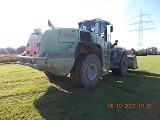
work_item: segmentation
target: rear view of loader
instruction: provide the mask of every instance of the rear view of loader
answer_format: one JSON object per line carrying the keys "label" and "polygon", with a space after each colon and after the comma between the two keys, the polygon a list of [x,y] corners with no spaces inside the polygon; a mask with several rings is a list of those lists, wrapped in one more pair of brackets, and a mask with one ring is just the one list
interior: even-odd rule
{"label": "rear view of loader", "polygon": [[69,74],[71,79],[73,80],[75,84],[79,86],[90,87],[95,86],[98,82],[101,75],[109,74],[110,69],[114,75],[124,76],[127,72],[127,69],[137,69],[137,63],[136,56],[133,51],[128,51],[122,48],[117,46],[118,39],[114,44],[111,44],[111,34],[113,31],[113,26],[111,22],[96,18],[97,19],[85,20],[78,23],[79,28],[56,28],[48,19],[48,25],[52,29],[46,30],[43,34],[40,29],[35,29],[29,38],[25,52],[21,55],[18,56],[19,60],[19,64],[31,67],[38,70],[43,71],[50,81],[59,78],[63,79]]}

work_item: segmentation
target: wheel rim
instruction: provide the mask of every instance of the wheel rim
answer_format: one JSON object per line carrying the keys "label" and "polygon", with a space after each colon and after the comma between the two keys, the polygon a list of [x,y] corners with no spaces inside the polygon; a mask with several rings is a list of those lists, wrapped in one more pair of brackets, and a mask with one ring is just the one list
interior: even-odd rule
{"label": "wheel rim", "polygon": [[94,80],[97,75],[98,72],[97,67],[94,63],[92,63],[88,66],[87,71],[87,75],[88,79],[92,81],[93,80]]}

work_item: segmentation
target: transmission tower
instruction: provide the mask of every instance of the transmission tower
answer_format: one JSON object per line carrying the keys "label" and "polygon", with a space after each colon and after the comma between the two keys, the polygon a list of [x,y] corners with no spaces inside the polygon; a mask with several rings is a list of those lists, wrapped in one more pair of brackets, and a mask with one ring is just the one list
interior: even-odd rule
{"label": "transmission tower", "polygon": [[129,32],[138,31],[139,32],[138,35],[138,49],[144,48],[143,47],[143,30],[156,29],[154,28],[143,28],[143,24],[146,23],[152,23],[150,22],[155,23],[152,21],[143,21],[143,16],[148,16],[149,15],[150,17],[150,14],[142,14],[142,9],[140,9],[140,14],[137,16],[131,18],[134,18],[139,17],[139,21],[135,23],[129,24],[130,25],[134,25],[138,24],[139,26],[139,28],[138,29],[127,31]]}

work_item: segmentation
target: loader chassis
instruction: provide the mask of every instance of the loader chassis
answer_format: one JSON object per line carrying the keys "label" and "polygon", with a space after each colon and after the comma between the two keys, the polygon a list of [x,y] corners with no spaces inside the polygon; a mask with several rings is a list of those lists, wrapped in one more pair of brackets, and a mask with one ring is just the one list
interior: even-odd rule
{"label": "loader chassis", "polygon": [[[125,75],[128,68],[128,64],[127,51],[121,48],[115,48],[113,44],[111,48],[110,36],[113,30],[113,26],[110,22],[99,19],[92,20],[86,20],[82,22],[79,22],[79,29],[71,28],[54,28],[53,24],[49,20],[49,26],[53,29],[47,30],[43,33],[37,29],[31,35],[27,44],[26,50],[23,54],[18,56],[19,60],[19,64],[25,65],[39,70],[44,72],[49,79],[60,78],[65,78],[70,72],[70,78],[74,81],[76,85],[82,86],[89,87],[93,86],[97,84],[101,75],[109,73],[109,68],[113,73],[115,75]],[[133,68],[132,63],[132,56],[130,56],[130,68]],[[136,62],[134,62],[134,68],[137,68]],[[110,31],[108,29],[110,25]],[[136,60],[135,57],[134,55],[134,60]]]}

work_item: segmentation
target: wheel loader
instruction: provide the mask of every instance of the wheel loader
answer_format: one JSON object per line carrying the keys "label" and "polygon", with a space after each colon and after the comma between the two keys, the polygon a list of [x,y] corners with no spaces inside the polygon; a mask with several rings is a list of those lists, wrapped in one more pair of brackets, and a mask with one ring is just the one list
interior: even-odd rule
{"label": "wheel loader", "polygon": [[18,58],[19,59],[18,63],[22,65],[28,66],[38,70],[43,71],[50,80],[59,79],[57,78],[64,79],[69,73],[71,78],[75,84],[80,86],[89,87],[95,86],[98,82],[101,76],[108,74],[110,69],[114,75],[123,76],[127,73],[127,69],[134,69],[138,68],[137,64],[136,55],[132,51],[128,51],[122,48],[117,46],[118,39],[112,45],[111,40],[111,34],[113,31],[113,25],[108,21],[103,20],[98,18],[90,20],[85,20],[78,23],[79,28],[57,28],[52,24],[50,20],[48,20],[48,24],[50,28],[43,33],[42,34],[41,29],[35,29],[29,38],[26,48],[23,54],[19,55]]}

